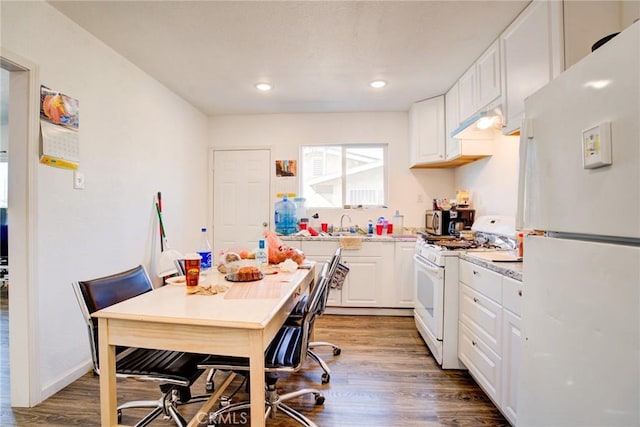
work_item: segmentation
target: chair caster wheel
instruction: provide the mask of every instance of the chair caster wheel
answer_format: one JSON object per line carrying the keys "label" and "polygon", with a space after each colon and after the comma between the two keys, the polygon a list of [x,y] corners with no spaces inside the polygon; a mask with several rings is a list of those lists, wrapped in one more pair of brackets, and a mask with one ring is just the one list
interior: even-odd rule
{"label": "chair caster wheel", "polygon": [[315,404],[318,405],[322,405],[324,403],[325,399],[326,398],[322,395],[316,395],[315,400]]}
{"label": "chair caster wheel", "polygon": [[330,375],[326,373],[323,373],[321,377],[321,381],[323,385],[324,384],[329,383],[330,379]]}
{"label": "chair caster wheel", "polygon": [[333,355],[336,356],[340,355],[341,353],[341,349],[339,348],[334,348],[333,351]]}

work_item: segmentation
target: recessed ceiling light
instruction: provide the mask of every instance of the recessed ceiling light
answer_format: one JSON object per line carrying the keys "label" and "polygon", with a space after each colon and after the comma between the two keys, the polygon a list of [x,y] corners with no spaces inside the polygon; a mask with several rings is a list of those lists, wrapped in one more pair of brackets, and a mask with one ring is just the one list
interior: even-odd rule
{"label": "recessed ceiling light", "polygon": [[272,85],[271,84],[262,82],[263,83],[257,83],[255,86],[258,90],[263,91],[269,91],[272,89]]}
{"label": "recessed ceiling light", "polygon": [[376,80],[369,83],[369,85],[373,88],[384,88],[387,84],[387,82],[383,80]]}

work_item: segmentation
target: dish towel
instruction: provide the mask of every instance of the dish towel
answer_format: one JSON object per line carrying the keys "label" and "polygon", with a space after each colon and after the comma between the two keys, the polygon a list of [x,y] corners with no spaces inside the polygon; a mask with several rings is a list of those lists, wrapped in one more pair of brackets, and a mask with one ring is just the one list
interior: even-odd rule
{"label": "dish towel", "polygon": [[356,250],[361,249],[362,245],[362,237],[352,236],[341,236],[339,243],[341,248],[347,250]]}

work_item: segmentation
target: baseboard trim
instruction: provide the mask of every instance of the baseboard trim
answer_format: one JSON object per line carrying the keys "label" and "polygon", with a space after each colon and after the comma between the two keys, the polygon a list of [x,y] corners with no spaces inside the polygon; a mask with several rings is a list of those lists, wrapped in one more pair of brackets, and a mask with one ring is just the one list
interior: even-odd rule
{"label": "baseboard trim", "polygon": [[92,365],[91,361],[86,361],[62,374],[57,379],[42,387],[39,398],[34,405],[42,402],[78,379],[92,370]]}
{"label": "baseboard trim", "polygon": [[413,316],[413,309],[411,308],[402,309],[396,308],[371,308],[349,307],[326,307],[325,314],[346,315],[367,315],[390,316],[404,316],[409,317]]}

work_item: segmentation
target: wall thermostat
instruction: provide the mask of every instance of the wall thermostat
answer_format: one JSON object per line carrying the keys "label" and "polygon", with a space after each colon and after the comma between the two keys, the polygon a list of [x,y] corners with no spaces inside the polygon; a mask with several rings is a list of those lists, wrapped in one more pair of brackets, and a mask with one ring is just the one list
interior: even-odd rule
{"label": "wall thermostat", "polygon": [[603,123],[583,131],[582,136],[583,166],[584,169],[592,169],[612,164],[611,149],[611,126],[610,122],[603,122]]}

